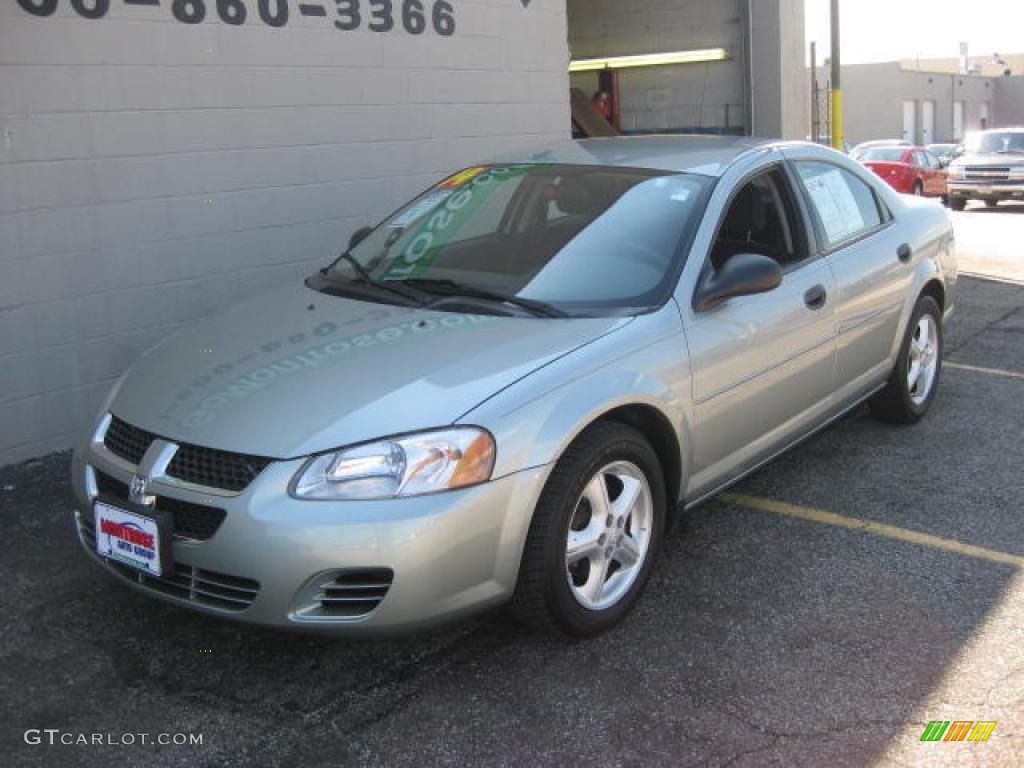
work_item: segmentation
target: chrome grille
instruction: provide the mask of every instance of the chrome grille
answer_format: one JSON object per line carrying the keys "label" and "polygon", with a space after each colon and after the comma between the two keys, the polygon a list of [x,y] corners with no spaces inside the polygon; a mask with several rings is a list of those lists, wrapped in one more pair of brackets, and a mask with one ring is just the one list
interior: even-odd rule
{"label": "chrome grille", "polygon": [[319,603],[322,616],[341,618],[359,618],[375,610],[384,599],[393,581],[393,570],[385,568],[346,571],[338,574],[320,584],[320,590],[315,598]]}
{"label": "chrome grille", "polygon": [[[164,496],[156,496],[155,506],[157,510],[171,513],[174,520],[174,536],[200,541],[206,541],[215,534],[226,517],[226,511],[221,508],[202,505]],[[121,500],[129,500],[128,485],[104,473],[94,469],[98,491]]]}
{"label": "chrome grille", "polygon": [[1010,167],[967,166],[965,170],[967,180],[984,181],[1008,181],[1010,177]]}
{"label": "chrome grille", "polygon": [[[216,572],[198,568],[178,562],[174,564],[172,572],[158,578],[110,559],[103,559],[104,564],[114,572],[144,587],[159,593],[224,611],[237,612],[244,610],[254,603],[261,587],[256,580]],[[96,555],[95,528],[84,516],[78,515],[78,526],[82,544]]]}

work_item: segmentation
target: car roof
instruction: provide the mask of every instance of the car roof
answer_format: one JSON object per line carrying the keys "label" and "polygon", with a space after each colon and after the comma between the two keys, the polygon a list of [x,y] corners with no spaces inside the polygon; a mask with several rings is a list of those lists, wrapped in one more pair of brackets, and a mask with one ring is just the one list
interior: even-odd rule
{"label": "car roof", "polygon": [[768,149],[782,144],[801,145],[808,142],[783,142],[745,137],[690,135],[646,135],[638,136],[569,140],[552,144],[532,152],[500,157],[495,161],[506,163],[542,163],[639,168],[697,174],[719,178],[738,158],[749,152]]}
{"label": "car roof", "polygon": [[872,148],[879,147],[906,146],[910,146],[910,142],[902,139],[884,139],[882,140],[875,140],[863,142],[855,146],[854,149]]}

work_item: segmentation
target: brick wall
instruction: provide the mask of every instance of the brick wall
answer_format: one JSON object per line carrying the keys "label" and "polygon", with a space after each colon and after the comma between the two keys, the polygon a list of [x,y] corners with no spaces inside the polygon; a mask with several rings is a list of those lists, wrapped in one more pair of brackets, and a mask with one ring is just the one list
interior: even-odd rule
{"label": "brick wall", "polygon": [[[393,0],[392,29],[379,32],[388,22],[370,17],[387,3],[361,0],[359,29],[339,30],[354,20],[336,15],[349,1],[325,0],[325,17],[302,15],[298,0],[287,0],[289,20],[277,29],[260,19],[258,0],[242,0],[247,17],[241,26],[223,22],[215,0],[205,0],[203,22],[189,25],[174,18],[196,7],[185,0],[159,0],[159,5],[113,0],[102,18],[86,19],[66,0],[58,0],[52,16],[34,16],[21,6],[46,9],[51,0],[5,0],[0,7],[0,465],[68,446],[88,423],[107,388],[136,356],[166,334],[230,301],[302,276],[335,256],[353,230],[378,218],[451,170],[498,153],[568,135],[565,0],[473,0],[454,0],[455,33],[444,37],[433,28],[432,0],[425,0],[424,32],[411,35],[402,21],[403,0]],[[75,0],[87,13],[98,0]],[[271,14],[278,3],[261,2]]]}

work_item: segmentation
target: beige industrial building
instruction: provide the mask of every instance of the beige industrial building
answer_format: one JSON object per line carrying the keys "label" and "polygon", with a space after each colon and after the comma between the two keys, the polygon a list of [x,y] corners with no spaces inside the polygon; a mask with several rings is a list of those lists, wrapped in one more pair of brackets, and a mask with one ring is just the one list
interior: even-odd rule
{"label": "beige industrial building", "polygon": [[[983,67],[980,62],[971,68],[971,74],[960,73],[957,59],[862,64],[843,66],[842,81],[845,106],[845,139],[851,145],[875,139],[903,139],[915,144],[959,142],[969,131],[1024,124],[1024,69],[1012,67],[1010,76],[995,73],[1002,65]],[[823,69],[819,74],[819,83],[826,84],[827,74]]]}

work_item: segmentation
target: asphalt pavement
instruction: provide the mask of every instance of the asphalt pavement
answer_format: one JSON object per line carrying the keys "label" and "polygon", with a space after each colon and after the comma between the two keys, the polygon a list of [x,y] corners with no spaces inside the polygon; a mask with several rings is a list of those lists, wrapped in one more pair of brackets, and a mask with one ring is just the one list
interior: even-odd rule
{"label": "asphalt pavement", "polygon": [[[5,765],[316,766],[1010,766],[1024,764],[1024,523],[1024,213],[1009,208],[954,215],[969,277],[961,281],[938,398],[924,423],[905,429],[881,424],[863,408],[735,487],[733,494],[699,507],[670,538],[646,595],[622,627],[596,640],[571,644],[532,635],[499,611],[433,633],[401,639],[356,642],[261,630],[211,619],[136,594],[107,576],[81,553],[72,529],[67,453],[0,469],[0,716],[0,763]],[[987,742],[921,742],[923,730],[931,720],[997,722]],[[202,745],[141,744],[162,734],[201,734]],[[117,742],[134,733],[134,744],[60,744],[94,735]]]}

